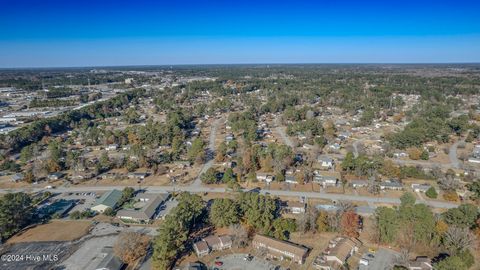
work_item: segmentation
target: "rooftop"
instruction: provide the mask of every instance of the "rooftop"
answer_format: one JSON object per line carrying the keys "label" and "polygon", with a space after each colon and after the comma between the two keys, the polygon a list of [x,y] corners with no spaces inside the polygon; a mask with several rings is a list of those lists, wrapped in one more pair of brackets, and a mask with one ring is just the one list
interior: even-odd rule
{"label": "rooftop", "polygon": [[95,205],[105,205],[109,207],[114,208],[115,206],[121,198],[122,196],[122,192],[118,190],[114,189],[105,193],[98,199],[96,201]]}

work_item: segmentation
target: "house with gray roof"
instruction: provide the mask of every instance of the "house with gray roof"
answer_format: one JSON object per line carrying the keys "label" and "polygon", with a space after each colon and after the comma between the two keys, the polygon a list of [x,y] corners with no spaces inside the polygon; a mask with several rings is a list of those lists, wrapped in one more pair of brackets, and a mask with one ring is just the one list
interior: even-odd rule
{"label": "house with gray roof", "polygon": [[379,184],[381,190],[403,190],[403,184],[396,180],[386,180],[382,182],[381,181],[380,186]]}
{"label": "house with gray roof", "polygon": [[337,186],[338,182],[338,177],[331,175],[315,175],[313,179],[313,182],[319,184],[324,188],[329,187],[333,187]]}
{"label": "house with gray roof", "polygon": [[105,193],[99,198],[96,201],[95,205],[91,208],[92,210],[97,212],[102,213],[108,208],[115,209],[122,196],[122,192],[118,190],[114,189]]}
{"label": "house with gray roof", "polygon": [[158,211],[161,205],[169,198],[169,194],[165,193],[161,194],[149,193],[140,193],[136,195],[135,200],[134,208],[130,209],[123,209],[117,212],[117,217],[121,219],[130,220],[136,222],[143,223],[147,223],[154,218]]}

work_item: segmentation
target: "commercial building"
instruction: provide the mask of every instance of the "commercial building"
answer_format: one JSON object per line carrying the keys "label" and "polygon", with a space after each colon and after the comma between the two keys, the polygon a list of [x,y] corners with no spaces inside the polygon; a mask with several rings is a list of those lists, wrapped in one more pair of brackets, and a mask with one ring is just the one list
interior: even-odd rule
{"label": "commercial building", "polygon": [[169,198],[169,194],[140,193],[135,196],[135,204],[133,209],[123,209],[117,212],[117,217],[121,219],[130,220],[136,222],[143,223],[147,223],[153,219],[157,213],[161,205]]}
{"label": "commercial building", "polygon": [[98,199],[97,198],[95,205],[90,209],[97,212],[102,213],[108,208],[115,209],[122,196],[122,192],[118,190],[114,189],[105,193]]}

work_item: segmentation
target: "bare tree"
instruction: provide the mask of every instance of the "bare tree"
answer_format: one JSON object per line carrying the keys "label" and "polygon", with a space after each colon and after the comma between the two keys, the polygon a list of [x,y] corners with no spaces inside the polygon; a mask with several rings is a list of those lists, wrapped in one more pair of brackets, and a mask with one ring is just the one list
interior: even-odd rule
{"label": "bare tree", "polygon": [[115,243],[114,247],[114,251],[115,255],[119,257],[121,260],[127,264],[131,264],[141,257],[146,255],[150,239],[149,237],[143,234],[135,232],[128,231],[126,232],[122,232]]}
{"label": "bare tree", "polygon": [[345,201],[338,201],[337,206],[339,211],[341,211],[341,214],[348,211],[352,211],[354,210],[354,206],[351,202]]}
{"label": "bare tree", "polygon": [[459,251],[462,251],[469,248],[473,246],[475,239],[474,234],[467,228],[462,228],[454,226],[450,226],[444,236],[444,245],[450,252],[454,254]]}
{"label": "bare tree", "polygon": [[298,230],[303,232],[314,231],[316,230],[316,222],[318,215],[318,210],[314,207],[312,207],[308,206],[305,213],[298,219],[297,220],[297,226]]}
{"label": "bare tree", "polygon": [[454,190],[458,188],[460,184],[458,180],[458,179],[455,178],[455,176],[450,174],[446,174],[438,179],[438,183],[441,189],[444,190]]}
{"label": "bare tree", "polygon": [[233,246],[240,248],[246,246],[248,242],[248,233],[247,231],[242,225],[238,224],[233,224],[229,226],[230,234],[231,234],[233,239]]}

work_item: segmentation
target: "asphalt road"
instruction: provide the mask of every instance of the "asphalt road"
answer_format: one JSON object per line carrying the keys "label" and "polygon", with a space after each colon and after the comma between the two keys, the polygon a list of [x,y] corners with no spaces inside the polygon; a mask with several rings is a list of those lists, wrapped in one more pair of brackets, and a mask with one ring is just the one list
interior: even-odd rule
{"label": "asphalt road", "polygon": [[[261,190],[260,193],[264,194],[268,193],[274,196],[282,196],[299,197],[304,196],[308,198],[326,199],[340,201],[353,201],[371,203],[400,204],[399,198],[379,197],[363,196],[340,194],[327,193],[309,192],[290,191],[282,190]],[[216,187],[218,188],[191,185],[189,186],[149,186],[141,187],[150,192],[174,192],[185,191],[193,193],[200,193],[209,192],[222,193],[231,192],[224,188]],[[114,189],[122,189],[126,186],[87,186],[83,187],[79,186],[67,187],[69,188],[60,187],[50,191],[63,192],[84,192],[107,191]],[[430,200],[425,200],[423,203],[436,208],[454,208],[458,206],[458,204],[440,201]],[[23,192],[33,192],[45,190],[41,188],[36,188],[34,189],[31,188],[27,189],[1,189],[0,193],[25,191]]]}
{"label": "asphalt road", "polygon": [[451,165],[454,168],[460,168],[460,160],[458,159],[458,155],[457,151],[459,143],[463,142],[465,141],[457,141],[453,144],[452,144],[449,150],[449,157]]}
{"label": "asphalt road", "polygon": [[192,184],[193,187],[200,187],[202,183],[201,182],[201,175],[207,171],[207,170],[213,166],[214,162],[215,145],[216,135],[217,130],[220,123],[221,123],[223,118],[218,118],[220,119],[215,119],[211,127],[209,139],[209,144],[207,150],[207,158],[208,160],[203,166],[194,182]]}
{"label": "asphalt road", "polygon": [[285,127],[281,125],[278,115],[275,119],[276,129],[277,132],[281,137],[285,144],[289,146],[293,149],[295,149],[295,145],[294,144],[286,133],[285,131]]}

